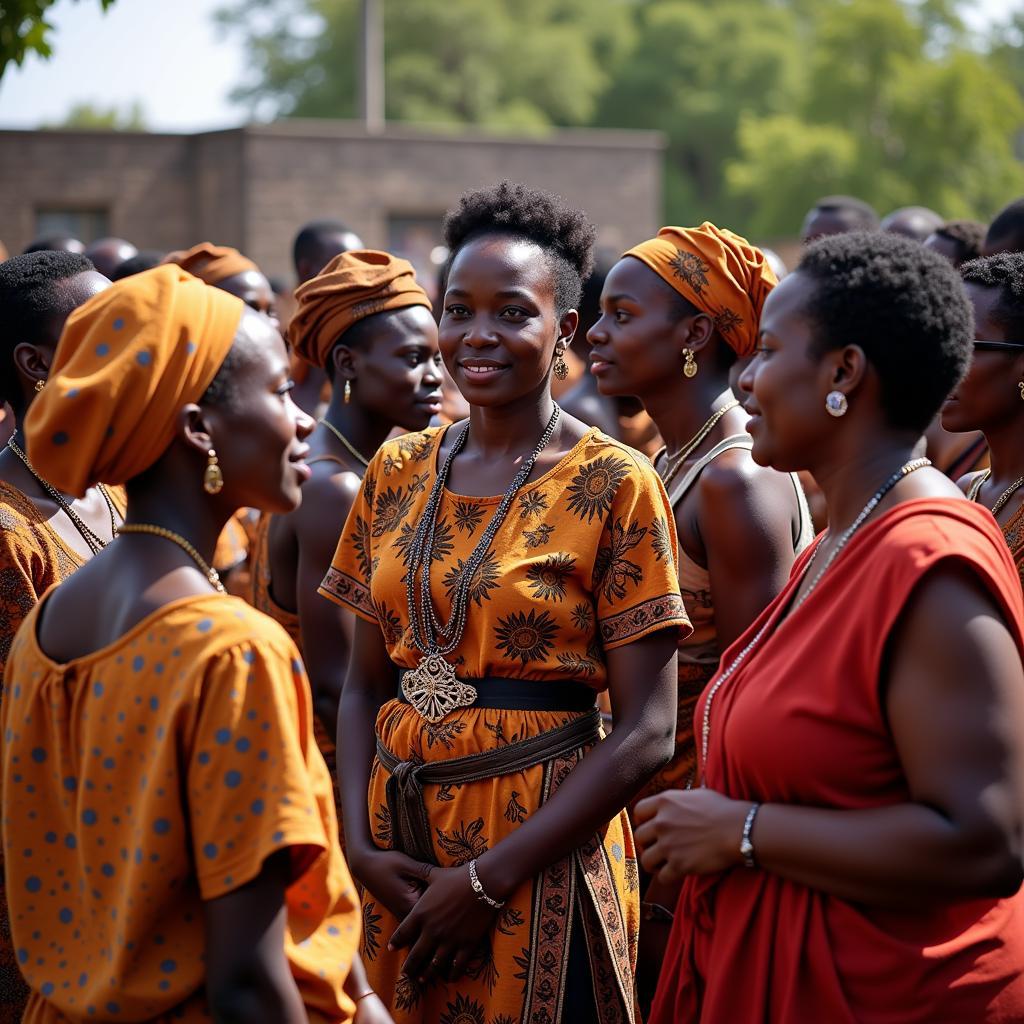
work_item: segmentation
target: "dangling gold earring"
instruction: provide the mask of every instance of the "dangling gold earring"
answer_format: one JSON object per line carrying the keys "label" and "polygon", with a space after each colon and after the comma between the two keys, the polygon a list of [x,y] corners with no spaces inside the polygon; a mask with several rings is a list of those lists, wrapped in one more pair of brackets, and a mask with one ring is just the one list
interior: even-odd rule
{"label": "dangling gold earring", "polygon": [[564,358],[564,348],[560,348],[556,346],[555,353],[555,360],[553,370],[555,377],[560,381],[566,380],[569,374],[569,370]]}
{"label": "dangling gold earring", "polygon": [[1021,399],[1024,400],[1024,381],[1020,381],[1018,387],[1019,387]]}
{"label": "dangling gold earring", "polygon": [[684,348],[682,352],[684,359],[683,373],[686,378],[693,378],[698,373],[698,367],[694,355],[693,350],[689,348]]}
{"label": "dangling gold earring", "polygon": [[352,389],[350,380],[346,380],[343,391],[344,403],[349,404],[351,400]]}
{"label": "dangling gold earring", "polygon": [[35,382],[34,389],[36,393],[40,393],[44,389],[46,382],[44,379],[40,379]]}
{"label": "dangling gold earring", "polygon": [[219,493],[222,489],[224,485],[224,480],[222,472],[220,468],[215,450],[211,448],[208,452],[208,463],[204,473],[203,482],[203,486],[206,493],[213,495]]}

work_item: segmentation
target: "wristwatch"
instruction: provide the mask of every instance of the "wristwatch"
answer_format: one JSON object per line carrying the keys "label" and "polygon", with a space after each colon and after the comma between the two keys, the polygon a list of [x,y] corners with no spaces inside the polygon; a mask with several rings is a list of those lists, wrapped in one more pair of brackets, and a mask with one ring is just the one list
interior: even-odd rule
{"label": "wristwatch", "polygon": [[749,809],[744,822],[739,849],[741,855],[747,868],[754,868],[756,864],[751,834],[754,822],[760,806],[759,802],[754,802]]}

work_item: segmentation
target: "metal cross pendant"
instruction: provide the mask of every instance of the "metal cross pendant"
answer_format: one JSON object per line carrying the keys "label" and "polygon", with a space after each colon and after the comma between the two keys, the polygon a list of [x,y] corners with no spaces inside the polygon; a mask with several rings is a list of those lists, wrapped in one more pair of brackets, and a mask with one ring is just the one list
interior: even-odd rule
{"label": "metal cross pendant", "polygon": [[431,723],[436,723],[455,710],[472,705],[477,697],[477,689],[457,679],[453,666],[437,653],[426,654],[418,666],[404,676],[401,685],[405,697],[422,718]]}

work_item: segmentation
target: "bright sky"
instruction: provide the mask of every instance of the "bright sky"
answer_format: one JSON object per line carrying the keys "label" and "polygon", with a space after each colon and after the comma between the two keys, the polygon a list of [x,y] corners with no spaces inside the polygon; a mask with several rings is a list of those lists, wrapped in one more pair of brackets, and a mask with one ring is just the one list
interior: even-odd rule
{"label": "bright sky", "polygon": [[[148,127],[158,130],[186,131],[233,126],[244,120],[244,112],[231,104],[227,94],[244,76],[244,54],[237,35],[223,37],[211,19],[223,0],[119,0],[103,15],[98,0],[58,0],[49,17],[56,29],[51,39],[55,55],[49,62],[30,56],[22,68],[9,67],[0,83],[0,127],[33,128],[44,122],[59,122],[76,102],[92,102],[98,106],[127,108],[133,100],[140,100]],[[969,20],[976,28],[1001,17],[1020,0],[976,0],[976,10]]]}

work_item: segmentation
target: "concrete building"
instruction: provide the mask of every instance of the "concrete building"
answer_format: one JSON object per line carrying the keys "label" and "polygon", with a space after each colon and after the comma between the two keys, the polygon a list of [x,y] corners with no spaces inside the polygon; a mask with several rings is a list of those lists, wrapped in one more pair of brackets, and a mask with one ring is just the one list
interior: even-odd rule
{"label": "concrete building", "polygon": [[556,192],[585,210],[599,228],[599,247],[614,253],[654,233],[661,224],[663,137],[651,132],[560,130],[547,135],[510,137],[475,131],[438,130],[393,124],[372,135],[356,122],[292,120],[195,135],[63,130],[0,131],[0,238],[14,254],[40,234],[67,232],[87,242],[105,235],[125,237],[141,248],[171,250],[207,240],[240,248],[267,272],[291,282],[290,244],[297,227],[314,218],[336,218],[345,222],[370,245],[400,252],[427,272],[432,250],[440,243],[440,219],[463,191],[508,178]]}

